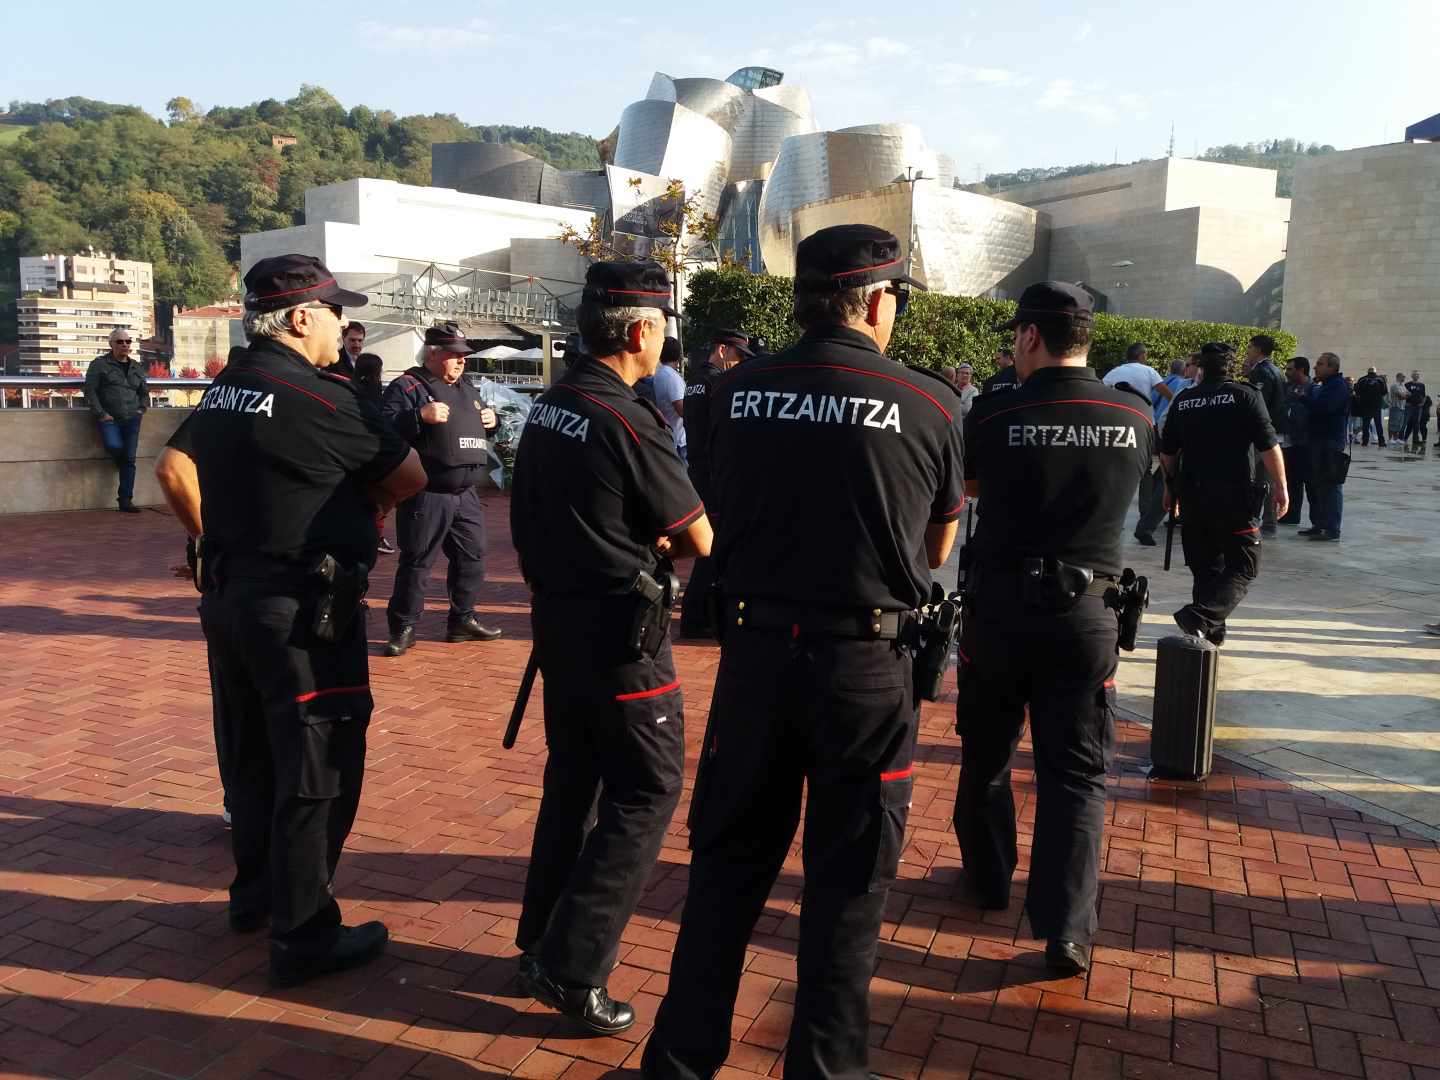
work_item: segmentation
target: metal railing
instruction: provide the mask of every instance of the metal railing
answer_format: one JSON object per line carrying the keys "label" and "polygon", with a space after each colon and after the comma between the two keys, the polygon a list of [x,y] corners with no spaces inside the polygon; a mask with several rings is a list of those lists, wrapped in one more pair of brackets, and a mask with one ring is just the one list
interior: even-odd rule
{"label": "metal railing", "polygon": [[[84,376],[30,376],[0,376],[0,408],[67,408],[76,409],[88,407],[83,394]],[[189,407],[190,401],[172,402],[168,391],[201,392],[211,384],[210,378],[166,378],[147,378],[151,407]]]}

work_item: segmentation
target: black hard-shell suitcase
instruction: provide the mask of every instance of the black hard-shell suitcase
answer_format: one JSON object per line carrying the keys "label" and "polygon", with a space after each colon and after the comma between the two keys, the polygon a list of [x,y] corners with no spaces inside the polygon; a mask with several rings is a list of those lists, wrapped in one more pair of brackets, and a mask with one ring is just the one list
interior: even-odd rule
{"label": "black hard-shell suitcase", "polygon": [[1152,779],[1203,780],[1211,769],[1219,650],[1208,641],[1187,635],[1173,635],[1161,639],[1157,646],[1157,654],[1152,731]]}

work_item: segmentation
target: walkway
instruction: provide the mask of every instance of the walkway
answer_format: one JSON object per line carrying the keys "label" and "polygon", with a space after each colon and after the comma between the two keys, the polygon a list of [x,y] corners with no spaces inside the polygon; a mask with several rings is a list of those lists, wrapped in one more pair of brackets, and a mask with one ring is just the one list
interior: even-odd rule
{"label": "walkway", "polygon": [[[494,645],[441,645],[443,612],[433,600],[418,647],[399,661],[374,661],[376,703],[364,803],[336,889],[351,919],[385,918],[396,941],[382,963],[292,992],[266,988],[264,938],[230,935],[224,915],[228,860],[210,737],[204,655],[189,585],[168,575],[181,549],[169,517],[93,513],[0,519],[7,554],[0,578],[0,884],[0,1074],[51,1077],[601,1077],[634,1066],[663,990],[687,873],[683,805],[624,946],[611,991],[636,1002],[642,1022],[621,1038],[584,1038],[516,992],[512,941],[545,750],[535,707],[515,752],[498,743],[528,647],[524,596],[504,534],[505,501],[492,497],[493,615],[508,635]],[[1440,1079],[1440,849],[1383,821],[1224,761],[1206,785],[1187,789],[1146,783],[1147,730],[1126,724],[1114,774],[1099,945],[1089,977],[1048,978],[1019,908],[989,915],[949,899],[959,859],[950,828],[959,751],[951,702],[926,707],[903,877],[890,900],[873,990],[872,1068],[886,1077],[1156,1078],[1250,1080],[1299,1076]],[[799,859],[793,855],[759,925],[743,979],[727,1079],[778,1073],[793,992]],[[691,754],[702,732],[716,658],[714,647],[685,644],[676,649],[688,696]],[[1303,555],[1353,564],[1390,557],[1351,516],[1345,544]],[[1338,621],[1355,640],[1361,614],[1328,615],[1317,598],[1302,619],[1321,638]],[[1391,674],[1389,694],[1409,698],[1425,663]],[[1311,692],[1323,702],[1345,658],[1332,656]],[[1243,629],[1233,654],[1259,651],[1260,627]],[[1030,758],[1015,773],[1032,821]],[[1123,665],[1132,688],[1147,679],[1142,657]],[[1415,518],[1376,529],[1406,536],[1423,523]],[[1286,602],[1257,596],[1251,616]],[[1376,563],[1375,581],[1391,581],[1395,568]],[[1227,658],[1227,687],[1240,662]]]}

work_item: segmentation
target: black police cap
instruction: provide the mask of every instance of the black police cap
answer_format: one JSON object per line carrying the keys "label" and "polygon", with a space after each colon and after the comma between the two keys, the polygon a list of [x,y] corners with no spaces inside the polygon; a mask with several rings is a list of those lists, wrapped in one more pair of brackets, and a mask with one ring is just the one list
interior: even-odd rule
{"label": "black police cap", "polygon": [[905,261],[901,254],[899,241],[893,234],[876,226],[858,224],[834,226],[820,230],[801,241],[796,250],[796,282],[812,290],[832,289],[838,291],[886,281],[904,282],[924,292],[926,286],[903,272]]}
{"label": "black police cap", "polygon": [[672,294],[669,280],[663,268],[654,261],[605,261],[592,264],[587,272],[582,299],[606,307],[640,307],[660,309],[665,315],[679,318],[671,304]]}
{"label": "black police cap", "polygon": [[434,346],[451,352],[468,354],[471,350],[469,342],[455,321],[446,321],[427,328],[424,334],[424,341],[427,346]]}
{"label": "black police cap", "polygon": [[244,309],[254,312],[267,312],[314,302],[333,304],[345,307],[360,307],[369,303],[366,295],[340,288],[334,276],[317,257],[298,254],[287,254],[259,260],[244,276],[245,290]]}
{"label": "black police cap", "polygon": [[1226,342],[1214,341],[1205,343],[1201,346],[1199,352],[1203,355],[1222,355],[1228,357],[1233,357],[1237,350],[1234,345]]}
{"label": "black police cap", "polygon": [[717,345],[727,345],[734,348],[747,358],[753,357],[755,353],[751,345],[751,338],[741,331],[732,329],[723,329],[716,332],[712,339],[712,348]]}
{"label": "black police cap", "polygon": [[1007,331],[1036,316],[1051,317],[1069,317],[1078,322],[1090,322],[1093,318],[1093,301],[1088,292],[1077,285],[1056,281],[1044,281],[1027,287],[1019,298],[1016,315],[1007,322],[994,327],[994,331]]}

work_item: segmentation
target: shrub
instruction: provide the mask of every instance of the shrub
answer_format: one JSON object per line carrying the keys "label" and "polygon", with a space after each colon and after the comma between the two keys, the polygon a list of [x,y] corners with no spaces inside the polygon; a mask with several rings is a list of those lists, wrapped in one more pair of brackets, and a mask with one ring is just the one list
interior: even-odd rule
{"label": "shrub", "polygon": [[[916,293],[905,316],[898,321],[888,352],[892,358],[912,366],[938,368],[968,362],[973,366],[977,383],[995,372],[994,354],[1010,337],[991,329],[1012,317],[1016,306],[1013,301]],[[704,342],[718,329],[732,328],[763,337],[774,352],[796,341],[801,332],[791,317],[793,290],[791,279],[730,269],[693,272],[685,305],[685,333],[690,342]],[[1101,374],[1124,361],[1126,348],[1137,340],[1148,345],[1150,363],[1165,374],[1170,360],[1186,357],[1208,341],[1230,341],[1241,354],[1252,335],[1268,332],[1278,343],[1273,359],[1280,365],[1294,353],[1297,341],[1292,335],[1273,329],[1193,321],[1178,321],[1099,314],[1096,318],[1089,363]]]}

